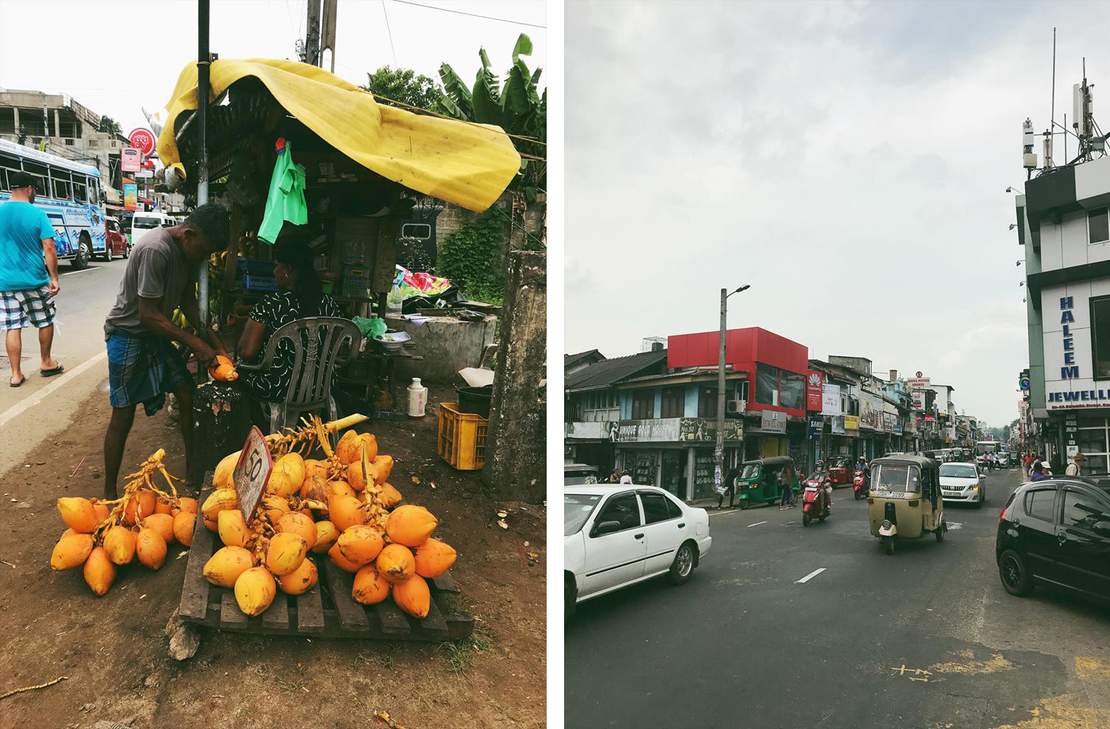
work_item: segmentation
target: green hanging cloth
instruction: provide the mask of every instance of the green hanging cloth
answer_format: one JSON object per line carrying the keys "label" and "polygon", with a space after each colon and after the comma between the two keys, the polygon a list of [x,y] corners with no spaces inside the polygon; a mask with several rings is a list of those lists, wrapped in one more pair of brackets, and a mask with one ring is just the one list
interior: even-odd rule
{"label": "green hanging cloth", "polygon": [[279,138],[275,144],[278,154],[273,171],[269,188],[263,221],[257,235],[259,240],[273,244],[286,221],[298,225],[307,224],[307,207],[304,196],[305,180],[305,168],[301,165],[294,163],[291,153],[291,144],[283,138]]}

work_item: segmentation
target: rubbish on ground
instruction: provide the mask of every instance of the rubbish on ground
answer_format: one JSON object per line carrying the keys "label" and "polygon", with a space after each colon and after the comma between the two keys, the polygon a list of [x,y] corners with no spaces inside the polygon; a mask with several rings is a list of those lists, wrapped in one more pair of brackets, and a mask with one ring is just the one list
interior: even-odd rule
{"label": "rubbish on ground", "polygon": [[0,695],[0,700],[4,699],[17,694],[45,688],[51,686],[68,679],[68,676],[61,676],[53,680],[41,684],[19,688],[12,690]]}

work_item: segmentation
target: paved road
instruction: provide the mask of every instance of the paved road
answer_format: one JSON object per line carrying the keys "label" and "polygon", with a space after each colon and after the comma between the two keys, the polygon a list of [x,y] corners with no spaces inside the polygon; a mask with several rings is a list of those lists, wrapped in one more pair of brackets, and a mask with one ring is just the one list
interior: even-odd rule
{"label": "paved road", "polygon": [[27,379],[21,388],[8,388],[5,383],[11,378],[8,358],[0,354],[0,433],[5,445],[0,451],[0,473],[19,462],[23,455],[41,439],[67,426],[79,403],[108,377],[104,353],[103,320],[114,301],[127,261],[115,259],[112,263],[95,262],[86,270],[74,271],[65,264],[61,265],[61,292],[58,296],[54,355],[67,369],[63,375],[45,379],[39,376],[38,345],[34,330],[23,330],[23,369]]}
{"label": "paved road", "polygon": [[[1013,725],[1058,729],[1110,727],[1110,611],[1061,595],[1038,593],[1027,599],[1011,598],[1000,586],[993,559],[995,525],[1001,504],[1019,480],[1015,469],[988,477],[988,505],[982,509],[949,505],[946,516],[952,530],[941,545],[931,538],[898,544],[895,556],[885,556],[868,532],[865,502],[852,502],[850,491],[837,491],[830,521],[804,529],[797,509],[781,512],[772,507],[712,515],[713,549],[689,583],[677,588],[657,580],[582,604],[566,631],[566,727],[766,728],[807,727],[992,728]],[[796,582],[818,569],[824,570],[803,583]]]}

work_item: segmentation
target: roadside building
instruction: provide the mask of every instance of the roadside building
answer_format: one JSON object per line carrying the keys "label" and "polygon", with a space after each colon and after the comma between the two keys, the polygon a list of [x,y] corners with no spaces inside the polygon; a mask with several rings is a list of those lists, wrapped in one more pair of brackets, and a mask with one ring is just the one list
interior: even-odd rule
{"label": "roadside building", "polygon": [[1085,472],[1092,474],[1110,473],[1110,213],[1110,157],[1101,157],[1047,169],[1025,183],[1024,195],[1015,196],[1018,242],[1025,250],[1029,360],[1029,388],[1026,442],[1043,449],[1054,470],[1061,469],[1068,457],[1079,451],[1086,455]]}
{"label": "roadside building", "polygon": [[121,150],[129,144],[122,134],[100,131],[102,117],[65,94],[53,94],[32,90],[0,89],[0,138],[51,153],[74,161],[95,165],[99,168],[103,186],[113,188],[108,195],[111,201],[122,187],[122,174],[120,168]]}
{"label": "roadside building", "polygon": [[810,413],[811,421],[815,421],[812,430],[820,429],[813,438],[810,464],[841,458],[848,458],[854,461],[860,454],[860,444],[859,392],[861,376],[851,368],[811,358],[808,362],[810,369],[823,374],[821,409]]}

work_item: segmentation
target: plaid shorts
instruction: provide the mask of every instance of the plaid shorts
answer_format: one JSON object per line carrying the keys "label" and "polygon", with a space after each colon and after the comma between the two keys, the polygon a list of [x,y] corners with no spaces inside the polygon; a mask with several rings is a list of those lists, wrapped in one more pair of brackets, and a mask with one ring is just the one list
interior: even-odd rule
{"label": "plaid shorts", "polygon": [[31,326],[41,329],[53,325],[55,316],[55,304],[53,299],[48,293],[48,288],[44,285],[43,288],[0,292],[0,331],[17,330]]}
{"label": "plaid shorts", "polygon": [[136,336],[120,330],[114,330],[107,334],[106,342],[109,368],[110,401],[113,408],[132,406],[142,403],[147,416],[153,416],[164,404],[166,394],[193,383],[182,355],[164,338],[153,336]]}

